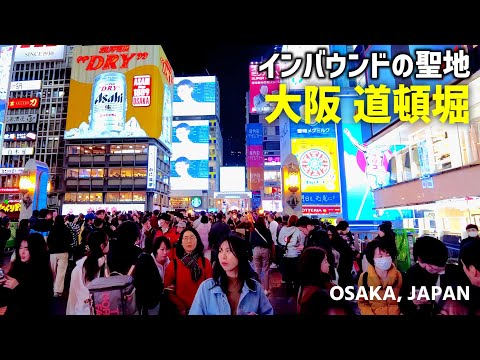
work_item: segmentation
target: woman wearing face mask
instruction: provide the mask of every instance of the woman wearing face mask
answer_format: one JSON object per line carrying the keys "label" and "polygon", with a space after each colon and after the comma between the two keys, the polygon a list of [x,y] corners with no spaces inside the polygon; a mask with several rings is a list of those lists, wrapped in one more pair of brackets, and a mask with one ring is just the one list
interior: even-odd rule
{"label": "woman wearing face mask", "polygon": [[413,255],[416,263],[409,268],[406,273],[400,295],[402,296],[400,303],[400,307],[402,314],[409,315],[435,315],[440,313],[443,303],[440,299],[440,295],[434,299],[427,299],[423,296],[418,299],[409,299],[415,292],[417,295],[422,287],[430,294],[433,286],[440,286],[444,292],[446,286],[453,286],[459,279],[462,269],[456,264],[447,264],[448,256],[448,250],[446,246],[442,241],[430,236],[422,236],[417,239],[413,247]]}
{"label": "woman wearing face mask", "polygon": [[[400,315],[400,309],[397,301],[402,285],[402,276],[393,263],[393,261],[396,257],[397,251],[395,247],[392,247],[390,242],[383,239],[376,239],[369,243],[366,248],[365,253],[368,263],[367,275],[361,274],[358,281],[359,292],[361,287],[365,287],[365,292],[368,298],[359,297],[358,301],[358,305],[361,315]],[[381,288],[376,292],[378,298],[370,294],[370,286],[372,289]],[[388,294],[394,294],[395,299],[385,296],[388,287],[390,288]]]}
{"label": "woman wearing face mask", "polygon": [[460,246],[460,251],[461,251],[465,244],[470,241],[475,240],[480,240],[479,232],[478,230],[478,226],[475,224],[469,224],[466,226],[467,238],[463,239],[462,240]]}
{"label": "woman wearing face mask", "polygon": [[218,257],[219,261],[215,263],[213,270],[213,278],[205,281],[201,284],[195,296],[189,314],[190,315],[273,315],[273,308],[264,292],[260,283],[252,277],[252,273],[249,262],[248,244],[241,238],[235,235],[230,235],[220,242]]}
{"label": "woman wearing face mask", "polygon": [[66,315],[90,315],[90,306],[87,300],[91,298],[87,285],[95,278],[104,276],[108,269],[106,262],[106,256],[109,250],[109,239],[105,232],[101,231],[94,231],[89,234],[87,238],[87,255],[76,262],[76,267],[72,270],[68,301],[67,304]]}

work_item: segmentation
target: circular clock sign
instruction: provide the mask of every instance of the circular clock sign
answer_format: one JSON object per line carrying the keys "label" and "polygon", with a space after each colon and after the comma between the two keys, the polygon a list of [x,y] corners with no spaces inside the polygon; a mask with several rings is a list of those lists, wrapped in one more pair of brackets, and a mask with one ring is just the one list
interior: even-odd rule
{"label": "circular clock sign", "polygon": [[331,166],[331,162],[329,157],[324,151],[317,149],[311,149],[301,154],[299,161],[299,165],[302,173],[309,177],[314,179],[318,179],[324,177],[330,170]]}

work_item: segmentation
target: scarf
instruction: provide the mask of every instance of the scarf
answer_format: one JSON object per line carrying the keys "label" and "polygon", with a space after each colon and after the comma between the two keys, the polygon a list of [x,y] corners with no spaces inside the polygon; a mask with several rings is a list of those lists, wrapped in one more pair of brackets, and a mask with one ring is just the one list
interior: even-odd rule
{"label": "scarf", "polygon": [[194,282],[197,282],[200,278],[202,274],[202,269],[198,266],[198,262],[199,254],[195,253],[191,253],[193,254],[186,254],[183,256],[181,260],[183,264],[189,268],[191,273],[191,277]]}

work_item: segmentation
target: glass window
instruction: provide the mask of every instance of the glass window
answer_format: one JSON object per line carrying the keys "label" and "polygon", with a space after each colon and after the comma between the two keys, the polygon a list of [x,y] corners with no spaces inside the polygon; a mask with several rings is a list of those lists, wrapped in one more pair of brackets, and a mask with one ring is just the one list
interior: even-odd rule
{"label": "glass window", "polygon": [[79,169],[79,173],[78,177],[81,178],[90,178],[91,174],[91,169]]}
{"label": "glass window", "polygon": [[145,168],[135,168],[134,171],[134,177],[146,177],[147,175],[147,169]]}
{"label": "glass window", "polygon": [[67,178],[78,178],[79,172],[79,170],[77,169],[67,169]]}
{"label": "glass window", "polygon": [[102,203],[102,199],[103,199],[102,193],[90,193],[90,202],[95,203]]}
{"label": "glass window", "polygon": [[131,202],[132,200],[132,192],[120,192],[119,202]]}
{"label": "glass window", "polygon": [[103,178],[104,176],[104,169],[91,169],[91,177],[99,177]]}
{"label": "glass window", "polygon": [[114,203],[119,202],[119,193],[117,192],[109,192],[107,193],[106,194],[106,202]]}
{"label": "glass window", "polygon": [[132,201],[139,202],[144,202],[146,197],[144,192],[133,192],[133,196]]}
{"label": "glass window", "polygon": [[122,179],[124,177],[132,177],[133,175],[133,169],[131,168],[121,168],[121,171],[120,171]]}
{"label": "glass window", "polygon": [[78,193],[77,196],[77,202],[80,203],[85,203],[89,202],[89,193]]}
{"label": "glass window", "polygon": [[73,202],[73,203],[77,202],[77,193],[66,193],[65,196],[65,202]]}
{"label": "glass window", "polygon": [[111,177],[120,178],[121,168],[109,168],[108,171],[108,176]]}

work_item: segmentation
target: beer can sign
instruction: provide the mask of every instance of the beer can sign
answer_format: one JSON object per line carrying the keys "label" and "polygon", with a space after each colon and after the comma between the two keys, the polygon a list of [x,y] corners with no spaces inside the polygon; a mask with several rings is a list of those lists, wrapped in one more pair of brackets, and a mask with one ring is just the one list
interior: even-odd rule
{"label": "beer can sign", "polygon": [[132,106],[137,107],[146,107],[150,106],[151,100],[151,75],[143,75],[139,76],[133,76],[133,83],[132,90],[133,88],[132,101]]}
{"label": "beer can sign", "polygon": [[124,74],[115,72],[108,72],[97,75],[94,80],[92,91],[90,119],[90,131],[102,133],[119,133],[123,131],[125,126],[127,104],[126,99],[126,79]]}

